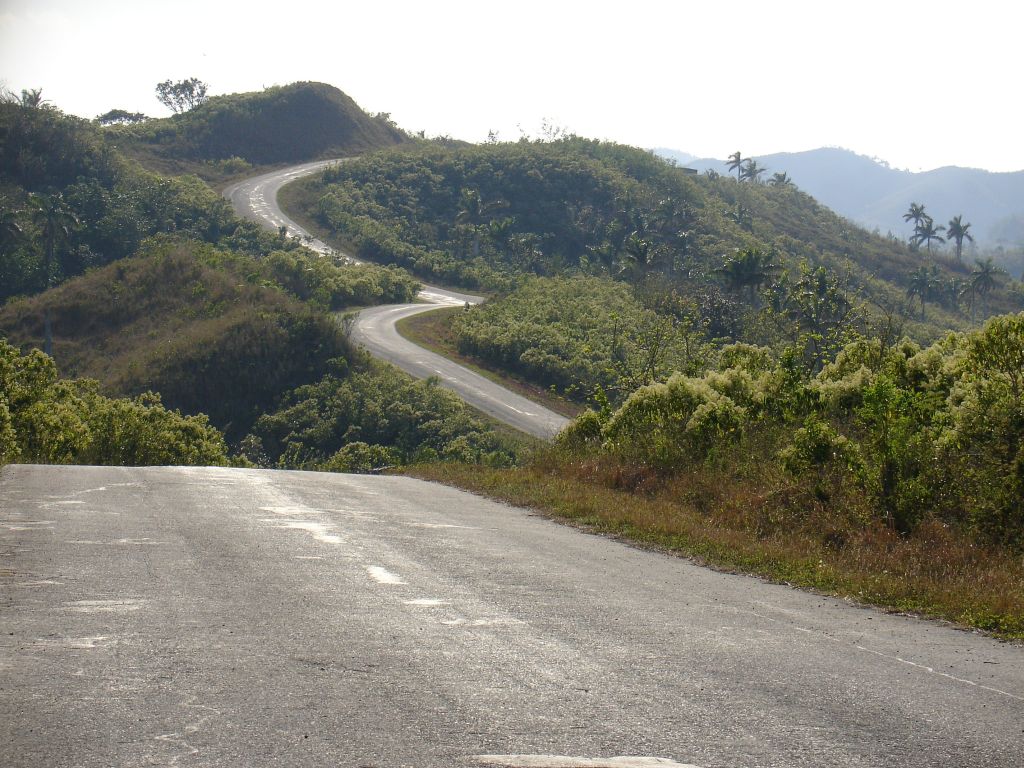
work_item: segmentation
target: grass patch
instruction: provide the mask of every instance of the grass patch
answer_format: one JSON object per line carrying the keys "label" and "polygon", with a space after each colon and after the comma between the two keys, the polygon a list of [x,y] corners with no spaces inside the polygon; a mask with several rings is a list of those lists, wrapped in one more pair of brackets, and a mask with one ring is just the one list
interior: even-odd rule
{"label": "grass patch", "polygon": [[411,475],[452,485],[519,506],[530,507],[567,522],[688,557],[717,569],[744,573],[894,611],[937,618],[990,633],[1003,639],[1024,640],[1024,557],[1015,552],[981,548],[950,528],[937,523],[922,525],[912,536],[902,537],[880,524],[858,524],[856,512],[847,510],[838,499],[831,505],[821,504],[808,515],[805,491],[781,478],[751,477],[734,469],[701,467],[662,482],[643,474],[624,476],[621,467],[597,462],[568,462],[546,451],[527,466],[504,469],[457,464],[422,465],[408,468]]}
{"label": "grass patch", "polygon": [[403,337],[416,344],[456,362],[480,375],[561,415],[574,419],[584,409],[579,405],[567,400],[549,390],[523,379],[488,367],[480,359],[460,353],[450,325],[451,318],[464,310],[460,307],[450,307],[403,318],[396,324],[396,328]]}

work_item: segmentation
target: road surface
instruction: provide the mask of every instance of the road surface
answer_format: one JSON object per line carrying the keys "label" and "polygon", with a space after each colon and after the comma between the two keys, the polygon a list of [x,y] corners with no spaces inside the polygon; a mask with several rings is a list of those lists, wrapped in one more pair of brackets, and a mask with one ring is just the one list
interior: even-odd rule
{"label": "road surface", "polygon": [[861,766],[1019,768],[1024,751],[1024,649],[930,622],[890,615],[749,578],[723,574],[577,530],[449,488],[406,478],[202,468],[7,467],[0,472],[0,760],[6,768],[45,766],[353,766],[436,768],[459,766],[694,766],[722,768]]}
{"label": "road surface", "polygon": [[[392,305],[362,311],[353,325],[352,337],[375,356],[390,362],[415,377],[422,378],[437,376],[444,387],[454,392],[470,405],[499,420],[535,437],[549,440],[569,423],[569,419],[512,392],[442,356],[419,347],[401,337],[393,325],[399,319],[443,306],[458,306],[480,303],[481,297],[425,284],[419,294],[420,304]],[[282,211],[277,202],[277,193],[283,185],[340,161],[326,160],[294,166],[241,181],[226,188],[223,193],[238,214],[276,231],[283,225],[291,236],[300,238],[313,250],[326,255],[339,252],[312,235]],[[341,252],[349,260],[359,262],[353,255]]]}
{"label": "road surface", "polygon": [[396,329],[396,321],[437,308],[428,304],[388,305],[363,310],[353,326],[351,338],[369,350],[375,357],[390,362],[416,378],[438,377],[441,384],[456,392],[468,404],[492,417],[521,431],[542,439],[551,439],[568,423],[568,419],[537,404],[440,355],[427,351],[401,336]]}

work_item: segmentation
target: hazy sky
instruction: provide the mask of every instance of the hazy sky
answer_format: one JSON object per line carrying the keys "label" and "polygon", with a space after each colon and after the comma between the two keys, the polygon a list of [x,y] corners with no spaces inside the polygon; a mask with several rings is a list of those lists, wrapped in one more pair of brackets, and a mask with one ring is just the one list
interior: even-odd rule
{"label": "hazy sky", "polygon": [[739,149],[745,156],[839,145],[914,171],[952,164],[1001,171],[1024,169],[1021,34],[1024,6],[1016,0],[841,2],[705,0],[698,2],[558,2],[345,1],[231,2],[184,0],[0,0],[0,81],[12,90],[41,87],[45,96],[65,111],[90,118],[115,106],[160,117],[168,113],[152,96],[156,82],[196,76],[210,84],[211,93],[249,91],[300,80],[320,80],[339,87],[370,112],[387,111],[404,128],[481,142],[492,129],[504,140],[539,134],[543,118],[580,135],[723,158]]}

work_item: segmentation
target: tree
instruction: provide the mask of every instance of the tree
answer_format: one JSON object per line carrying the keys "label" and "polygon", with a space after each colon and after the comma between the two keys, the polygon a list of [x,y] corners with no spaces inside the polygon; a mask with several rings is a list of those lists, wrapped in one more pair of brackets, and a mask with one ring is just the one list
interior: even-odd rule
{"label": "tree", "polygon": [[911,274],[906,293],[911,302],[915,296],[921,301],[921,316],[923,321],[925,316],[925,303],[932,298],[936,288],[937,268],[933,266],[933,269],[921,266]]}
{"label": "tree", "polygon": [[42,98],[42,88],[34,89],[22,89],[20,101],[22,106],[30,108],[44,108],[50,105],[49,101]]}
{"label": "tree", "polygon": [[0,249],[6,248],[10,244],[17,242],[23,234],[22,228],[17,218],[17,211],[4,207],[0,212]]}
{"label": "tree", "polygon": [[129,125],[139,123],[149,119],[145,114],[136,112],[134,113],[121,109],[113,109],[103,114],[96,117],[96,121],[105,126],[114,125]]}
{"label": "tree", "polygon": [[929,218],[925,211],[925,205],[912,202],[908,210],[903,216],[903,221],[908,222],[913,221],[915,229],[926,219]]}
{"label": "tree", "polygon": [[741,172],[741,178],[753,183],[759,183],[759,176],[769,169],[760,167],[755,159],[748,158],[745,162]]}
{"label": "tree", "polygon": [[973,243],[973,238],[968,231],[972,224],[962,222],[962,215],[958,215],[949,221],[947,230],[948,239],[956,242],[956,258],[958,262],[962,261],[962,257],[963,243],[965,239]]}
{"label": "tree", "polygon": [[478,228],[488,223],[495,215],[498,210],[507,207],[507,203],[502,200],[495,200],[485,203],[479,192],[473,189],[462,189],[460,195],[459,207],[455,219],[455,223],[467,225],[473,229],[472,254],[474,258],[479,256],[480,237]]}
{"label": "tree", "polygon": [[641,236],[640,232],[634,231],[626,239],[623,246],[623,259],[620,271],[630,277],[636,278],[644,274],[652,264],[652,243]]}
{"label": "tree", "polygon": [[[976,267],[971,273],[970,288],[972,295],[979,296],[985,299],[998,285],[998,276],[1005,272],[995,265],[991,256],[983,261],[979,259],[975,259]],[[973,317],[973,301],[972,303],[972,319]]]}
{"label": "tree", "polygon": [[773,187],[793,187],[793,182],[786,172],[775,172],[767,183]]}
{"label": "tree", "polygon": [[945,231],[945,227],[935,224],[931,217],[925,216],[924,220],[916,226],[915,233],[911,240],[918,246],[922,243],[926,243],[928,252],[930,253],[931,243],[936,240],[941,243],[946,240],[938,233]]}
{"label": "tree", "polygon": [[729,156],[726,162],[730,171],[737,171],[737,181],[740,181],[744,163],[746,159],[742,157],[741,153],[738,151]]}
{"label": "tree", "polygon": [[194,77],[174,83],[170,80],[159,83],[156,87],[156,97],[161,103],[176,114],[187,112],[206,102],[208,85]]}
{"label": "tree", "polygon": [[727,257],[720,267],[716,268],[715,272],[722,275],[727,287],[731,290],[737,292],[747,291],[750,304],[755,304],[757,291],[778,271],[778,266],[772,262],[772,255],[756,248],[748,248]]}
{"label": "tree", "polygon": [[[52,195],[32,194],[29,198],[32,213],[39,226],[44,245],[44,259],[43,268],[44,288],[49,288],[52,284],[54,258],[58,250],[69,242],[73,229],[78,225],[78,221],[61,195],[57,193]],[[52,358],[52,335],[49,306],[44,313],[44,352]]]}

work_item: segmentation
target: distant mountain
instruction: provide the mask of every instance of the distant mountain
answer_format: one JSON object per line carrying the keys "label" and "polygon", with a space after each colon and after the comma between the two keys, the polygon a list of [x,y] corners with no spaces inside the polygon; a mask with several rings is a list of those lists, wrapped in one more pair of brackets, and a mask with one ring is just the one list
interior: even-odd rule
{"label": "distant mountain", "polygon": [[659,156],[673,161],[680,166],[688,166],[694,161],[698,160],[697,156],[682,151],[658,147],[660,148],[652,148],[650,151]]}
{"label": "distant mountain", "polygon": [[[877,228],[883,234],[890,231],[899,236],[909,236],[913,229],[901,219],[911,202],[922,203],[937,223],[945,224],[954,216],[962,214],[973,225],[971,231],[980,246],[1024,247],[1024,172],[997,173],[976,169],[949,167],[918,173],[892,168],[877,160],[840,148],[822,148],[798,153],[781,153],[757,156],[758,163],[773,172],[785,171],[800,188],[836,212],[870,229]],[[712,169],[724,174],[729,172],[723,159],[694,159],[691,155],[673,150],[654,149],[655,154],[702,171]]]}

